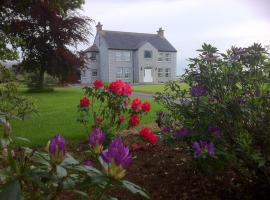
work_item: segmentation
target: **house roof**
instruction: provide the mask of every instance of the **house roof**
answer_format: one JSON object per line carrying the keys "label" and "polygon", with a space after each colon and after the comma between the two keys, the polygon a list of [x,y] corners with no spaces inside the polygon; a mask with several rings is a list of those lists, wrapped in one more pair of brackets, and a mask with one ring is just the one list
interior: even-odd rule
{"label": "house roof", "polygon": [[158,51],[171,52],[176,52],[177,50],[171,45],[167,39],[156,34],[139,33],[129,32],[111,31],[105,30],[103,30],[99,32],[103,37],[108,45],[109,50],[110,49],[129,50],[136,50],[143,44],[147,42],[148,42],[155,47]]}
{"label": "house roof", "polygon": [[93,45],[85,50],[85,52],[99,52],[99,50],[97,46],[95,45],[97,44],[93,44]]}

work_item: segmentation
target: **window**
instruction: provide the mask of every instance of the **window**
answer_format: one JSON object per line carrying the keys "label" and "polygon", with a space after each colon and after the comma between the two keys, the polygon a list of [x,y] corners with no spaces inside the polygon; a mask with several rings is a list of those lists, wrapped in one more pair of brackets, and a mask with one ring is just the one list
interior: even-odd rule
{"label": "window", "polygon": [[152,57],[152,51],[144,51],[144,58],[147,59],[151,59]]}
{"label": "window", "polygon": [[170,53],[166,53],[165,56],[165,61],[169,62],[170,60],[171,62],[171,54]]}
{"label": "window", "polygon": [[170,77],[171,76],[171,72],[170,68],[166,68],[165,71],[165,77]]}
{"label": "window", "polygon": [[158,77],[163,77],[163,69],[162,68],[158,68]]}
{"label": "window", "polygon": [[125,61],[127,62],[131,60],[131,53],[128,51],[116,51],[115,54],[115,61]]}
{"label": "window", "polygon": [[158,61],[163,61],[163,53],[159,53],[158,56]]}
{"label": "window", "polygon": [[82,77],[86,77],[86,70],[84,70],[86,69],[82,70]]}
{"label": "window", "polygon": [[97,53],[96,52],[92,52],[91,55],[90,59],[93,61],[96,61],[97,59]]}
{"label": "window", "polygon": [[97,69],[93,69],[91,70],[92,76],[93,77],[97,77]]}
{"label": "window", "polygon": [[131,77],[131,69],[127,68],[123,68],[124,78],[126,79],[130,79]]}
{"label": "window", "polygon": [[130,82],[130,80],[132,77],[131,69],[129,68],[124,68],[126,67],[122,68],[124,67],[119,67],[118,69],[117,67],[116,74],[116,79],[124,79],[126,83],[127,82]]}

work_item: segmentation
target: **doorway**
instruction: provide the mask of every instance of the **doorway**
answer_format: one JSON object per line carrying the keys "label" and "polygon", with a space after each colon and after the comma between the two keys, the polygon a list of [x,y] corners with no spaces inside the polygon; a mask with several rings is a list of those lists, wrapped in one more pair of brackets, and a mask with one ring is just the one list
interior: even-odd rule
{"label": "doorway", "polygon": [[151,68],[147,68],[145,69],[144,70],[144,77],[143,81],[148,83],[153,82],[152,68],[151,70]]}

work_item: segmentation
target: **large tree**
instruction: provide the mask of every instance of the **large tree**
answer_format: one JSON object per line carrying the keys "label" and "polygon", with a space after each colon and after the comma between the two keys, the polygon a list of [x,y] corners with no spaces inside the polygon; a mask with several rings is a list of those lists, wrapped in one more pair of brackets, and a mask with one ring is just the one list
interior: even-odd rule
{"label": "large tree", "polygon": [[79,54],[71,50],[73,46],[73,50],[79,42],[87,42],[87,38],[90,33],[90,25],[91,19],[81,15],[78,12],[85,0],[19,0],[1,0],[0,3],[0,22],[1,20],[0,29],[5,33],[19,38],[23,41],[21,45],[22,59],[21,66],[28,71],[38,73],[38,86],[43,88],[44,82],[44,76],[45,72],[55,77],[59,78],[63,81],[75,69],[83,65],[84,61],[79,55]]}

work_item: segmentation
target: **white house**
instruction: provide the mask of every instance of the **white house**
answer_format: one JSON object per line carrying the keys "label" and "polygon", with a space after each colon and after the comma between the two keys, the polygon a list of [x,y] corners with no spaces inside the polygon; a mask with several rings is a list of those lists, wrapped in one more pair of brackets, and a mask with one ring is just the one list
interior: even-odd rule
{"label": "white house", "polygon": [[133,83],[160,83],[175,79],[176,75],[176,65],[177,51],[164,36],[164,31],[161,27],[157,32],[157,34],[135,33],[131,32],[124,32],[103,30],[100,22],[96,25],[97,31],[93,45],[89,48],[85,50],[85,53],[87,60],[85,67],[81,71],[81,84],[87,84],[92,83],[95,79],[100,79],[106,82],[112,82],[120,79],[126,82]]}

